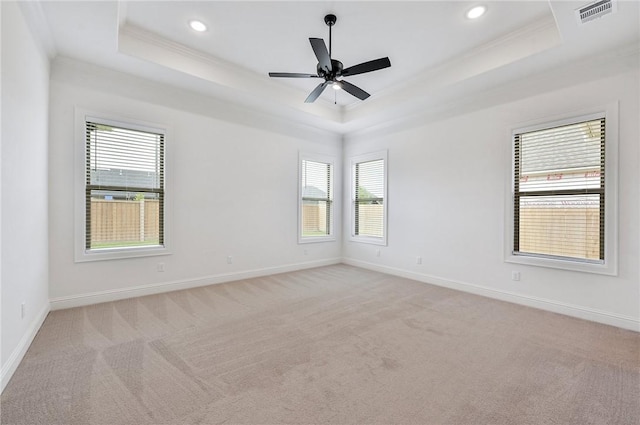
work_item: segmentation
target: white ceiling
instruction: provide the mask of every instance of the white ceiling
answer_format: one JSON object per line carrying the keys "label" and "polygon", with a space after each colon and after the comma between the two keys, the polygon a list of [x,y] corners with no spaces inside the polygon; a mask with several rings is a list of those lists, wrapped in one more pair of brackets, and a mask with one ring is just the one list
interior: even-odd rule
{"label": "white ceiling", "polygon": [[[283,2],[261,1],[125,1],[107,2],[85,1],[47,1],[31,3],[27,14],[36,25],[52,55],[65,56],[206,94],[253,109],[265,111],[317,127],[344,133],[395,120],[484,92],[514,81],[577,64],[598,53],[607,55],[620,50],[637,52],[640,44],[640,13],[637,1],[618,1],[616,13],[583,25],[578,24],[574,10],[589,1],[295,1]],[[268,71],[314,73],[317,62],[308,41],[309,37],[324,38],[328,45],[328,28],[322,19],[329,12],[338,16],[333,31],[333,56],[348,66],[385,56],[390,58],[392,67],[346,79],[372,94],[368,100],[360,101],[342,91],[327,90],[313,105],[303,103],[307,95],[320,81],[316,79],[270,79]],[[464,13],[479,2],[488,6],[487,14],[474,22],[465,18]],[[186,24],[195,17],[210,27],[205,33],[195,33]]]}

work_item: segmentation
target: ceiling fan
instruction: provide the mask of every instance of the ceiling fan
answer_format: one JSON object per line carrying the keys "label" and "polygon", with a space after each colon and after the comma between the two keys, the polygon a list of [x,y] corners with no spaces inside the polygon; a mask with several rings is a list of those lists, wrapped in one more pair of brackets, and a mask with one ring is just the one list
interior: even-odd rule
{"label": "ceiling fan", "polygon": [[318,38],[309,38],[310,43],[317,59],[318,59],[317,74],[273,72],[268,73],[270,77],[293,78],[324,78],[324,82],[319,84],[309,95],[306,99],[304,103],[312,103],[319,97],[327,86],[331,85],[337,89],[343,89],[360,100],[364,100],[368,98],[370,94],[358,87],[342,79],[338,80],[339,77],[346,77],[374,71],[385,68],[390,67],[391,63],[388,57],[381,58],[366,62],[346,68],[344,68],[342,62],[331,58],[331,48],[332,44],[331,31],[332,26],[336,23],[337,18],[334,14],[329,14],[324,17],[324,21],[329,28],[329,47],[328,51],[324,39]]}

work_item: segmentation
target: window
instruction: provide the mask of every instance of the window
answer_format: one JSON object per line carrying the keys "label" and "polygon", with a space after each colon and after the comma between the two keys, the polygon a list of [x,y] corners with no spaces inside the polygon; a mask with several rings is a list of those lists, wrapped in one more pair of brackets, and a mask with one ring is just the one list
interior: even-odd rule
{"label": "window", "polygon": [[301,155],[300,159],[299,212],[299,242],[316,242],[326,240],[334,240],[333,233],[333,159],[317,156]]}
{"label": "window", "polygon": [[513,133],[512,224],[511,259],[523,263],[611,274],[615,268],[613,264],[615,237],[615,215],[611,205],[615,200],[613,161],[606,161],[610,155],[615,156],[615,144],[607,139],[614,133],[607,131],[609,124],[607,114],[603,113],[517,131]]}
{"label": "window", "polygon": [[83,115],[83,203],[82,250],[75,260],[82,261],[97,259],[115,258],[166,253],[165,228],[165,130],[136,124],[109,120]]}
{"label": "window", "polygon": [[351,186],[352,196],[352,224],[351,239],[355,241],[386,245],[386,225],[387,221],[386,188],[386,170],[387,156],[386,152],[378,152],[352,158],[351,164],[352,172],[352,182]]}

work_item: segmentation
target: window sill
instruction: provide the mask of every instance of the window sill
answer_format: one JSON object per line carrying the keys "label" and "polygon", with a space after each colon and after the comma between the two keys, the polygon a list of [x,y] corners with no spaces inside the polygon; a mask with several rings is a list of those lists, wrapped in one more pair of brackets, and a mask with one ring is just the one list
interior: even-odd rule
{"label": "window sill", "polygon": [[170,255],[171,251],[165,246],[143,246],[145,247],[107,248],[96,250],[82,250],[82,252],[76,253],[75,262],[85,262],[109,260],[133,258],[156,256]]}
{"label": "window sill", "polygon": [[332,236],[325,236],[309,237],[299,238],[298,241],[299,244],[315,243],[328,242],[332,242],[336,241],[336,240],[335,236],[330,235]]}
{"label": "window sill", "polygon": [[617,276],[617,269],[612,262],[597,263],[593,262],[582,262],[578,260],[574,261],[570,260],[538,257],[534,256],[508,254],[505,259],[505,262],[510,263],[527,265],[573,271],[598,274],[614,276]]}
{"label": "window sill", "polygon": [[352,236],[354,235],[350,236],[350,241],[352,242],[370,244],[374,245],[387,246],[387,243],[386,238],[382,238],[363,236]]}

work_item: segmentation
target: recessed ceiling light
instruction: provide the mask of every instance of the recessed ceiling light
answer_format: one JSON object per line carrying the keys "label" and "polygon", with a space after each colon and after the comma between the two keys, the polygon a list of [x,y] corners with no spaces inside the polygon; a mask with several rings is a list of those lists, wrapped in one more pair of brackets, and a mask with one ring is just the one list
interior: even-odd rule
{"label": "recessed ceiling light", "polygon": [[195,31],[199,32],[203,32],[207,30],[207,26],[202,22],[197,20],[191,20],[189,23],[190,28],[191,28]]}
{"label": "recessed ceiling light", "polygon": [[469,19],[476,19],[484,15],[487,9],[486,6],[480,5],[472,8],[466,13],[466,17]]}

